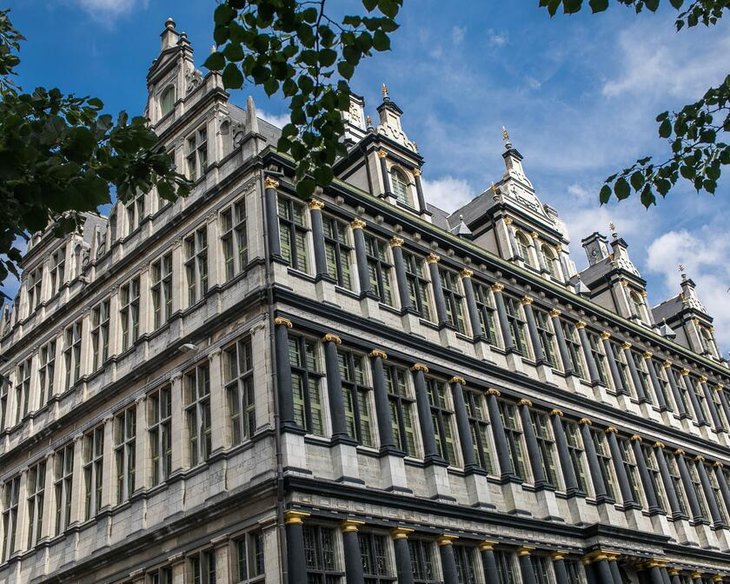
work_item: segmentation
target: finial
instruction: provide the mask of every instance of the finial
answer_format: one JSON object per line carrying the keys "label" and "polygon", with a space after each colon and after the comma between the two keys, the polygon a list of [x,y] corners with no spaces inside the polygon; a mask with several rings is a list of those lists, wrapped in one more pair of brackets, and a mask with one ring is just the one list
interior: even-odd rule
{"label": "finial", "polygon": [[383,83],[381,88],[381,92],[384,99],[389,97],[388,87],[387,87],[385,83]]}
{"label": "finial", "polygon": [[174,30],[176,26],[176,24],[173,18],[169,17],[165,22],[165,28],[170,30]]}
{"label": "finial", "polygon": [[685,268],[686,269],[684,265],[680,263],[679,265],[678,263],[678,270],[681,275],[682,280],[686,280],[687,276],[685,272]]}
{"label": "finial", "polygon": [[505,142],[509,142],[510,141],[510,137],[508,132],[504,126],[502,128],[502,135],[503,139]]}
{"label": "finial", "polygon": [[618,235],[616,231],[616,227],[614,223],[612,222],[613,221],[609,222],[609,229],[613,238],[616,239],[618,238]]}
{"label": "finial", "polygon": [[372,118],[369,114],[366,118],[366,124],[368,128],[372,128]]}

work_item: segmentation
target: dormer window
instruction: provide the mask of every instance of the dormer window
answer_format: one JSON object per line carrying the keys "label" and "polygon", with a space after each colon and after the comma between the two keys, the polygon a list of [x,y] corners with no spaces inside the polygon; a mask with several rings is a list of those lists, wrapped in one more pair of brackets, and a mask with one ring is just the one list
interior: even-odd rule
{"label": "dormer window", "polygon": [[208,167],[207,130],[205,126],[201,126],[198,130],[188,137],[187,142],[187,155],[186,159],[187,165],[187,173],[188,177],[191,181],[195,181],[202,177]]}
{"label": "dormer window", "polygon": [[715,357],[717,356],[715,345],[712,333],[708,329],[704,328],[700,328],[700,338],[702,345],[704,355],[705,354]]}
{"label": "dormer window", "polygon": [[515,240],[517,247],[517,251],[520,258],[524,261],[526,265],[532,265],[529,252],[530,243],[527,237],[523,233],[518,231],[515,235]]}
{"label": "dormer window", "polygon": [[391,181],[391,186],[393,194],[396,198],[397,202],[408,206],[412,206],[409,191],[410,190],[407,178],[403,172],[396,168],[393,168],[390,173]]}
{"label": "dormer window", "polygon": [[632,307],[632,316],[644,322],[645,322],[645,305],[644,300],[642,296],[636,292],[633,291],[629,294]]}
{"label": "dormer window", "polygon": [[548,245],[544,245],[541,247],[541,251],[545,259],[546,266],[552,278],[557,280],[561,280],[559,261],[555,253]]}
{"label": "dormer window", "polygon": [[173,110],[176,99],[176,91],[174,85],[168,85],[163,91],[160,97],[160,109],[161,117],[165,116]]}

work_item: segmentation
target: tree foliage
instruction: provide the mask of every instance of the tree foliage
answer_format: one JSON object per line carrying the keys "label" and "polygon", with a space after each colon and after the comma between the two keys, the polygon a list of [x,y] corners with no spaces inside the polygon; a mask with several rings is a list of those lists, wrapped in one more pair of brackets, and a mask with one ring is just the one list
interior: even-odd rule
{"label": "tree foliage", "polygon": [[336,19],[326,11],[326,0],[309,1],[297,0],[227,0],[216,8],[214,38],[218,49],[207,58],[205,66],[213,71],[220,71],[226,88],[238,89],[246,82],[262,86],[268,95],[279,93],[289,101],[291,122],[284,126],[277,149],[291,155],[297,163],[297,191],[302,196],[310,196],[317,185],[326,186],[333,178],[332,166],[338,155],[345,153],[341,140],[345,130],[342,114],[349,106],[349,82],[361,60],[376,51],[387,51],[390,47],[390,36],[398,27],[395,20],[404,0],[361,0],[363,13]]}
{"label": "tree foliage", "polygon": [[[665,111],[657,116],[659,137],[668,141],[670,152],[666,160],[657,163],[651,156],[639,159],[631,166],[607,178],[600,192],[600,203],[605,204],[614,196],[621,201],[634,193],[638,194],[643,205],[647,207],[657,203],[657,195],[665,197],[680,179],[686,179],[696,190],[714,194],[724,166],[730,164],[730,147],[727,142],[730,131],[730,74],[721,84],[708,90],[702,98],[676,112]],[[730,0],[695,0],[687,4],[684,0],[668,0],[672,7],[678,11],[675,23],[677,31],[699,25],[712,26],[730,9]],[[540,0],[540,5],[546,7],[552,17],[562,6],[564,13],[577,13],[583,8],[584,0]],[[654,12],[660,8],[660,0],[617,0],[621,4],[633,7],[637,13],[645,9]],[[606,10],[609,5],[609,0],[589,0],[590,9],[595,13]]]}
{"label": "tree foliage", "polygon": [[77,229],[83,212],[95,212],[99,206],[111,203],[114,192],[122,201],[155,187],[162,197],[170,199],[187,193],[188,182],[174,170],[174,164],[143,117],[130,118],[123,112],[114,120],[111,115],[102,113],[103,104],[98,98],[80,97],[40,87],[27,94],[13,81],[20,61],[19,51],[23,37],[13,26],[6,11],[0,11],[0,283],[11,273],[16,275],[21,253],[18,243],[34,232],[44,230],[51,224],[59,235]]}

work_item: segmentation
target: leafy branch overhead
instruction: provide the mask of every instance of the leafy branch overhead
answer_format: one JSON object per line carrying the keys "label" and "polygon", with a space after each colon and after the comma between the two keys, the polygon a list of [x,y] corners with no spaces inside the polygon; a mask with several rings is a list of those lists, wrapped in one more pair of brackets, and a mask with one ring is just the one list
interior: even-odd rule
{"label": "leafy branch overhead", "polygon": [[[696,190],[714,194],[724,166],[730,164],[730,147],[727,142],[730,131],[730,74],[721,84],[708,90],[700,100],[683,108],[678,112],[663,112],[657,116],[659,138],[667,139],[671,152],[663,162],[655,162],[651,156],[639,159],[631,166],[607,178],[598,196],[603,205],[615,196],[620,201],[634,193],[638,194],[643,205],[647,207],[657,202],[657,195],[665,197],[681,178],[689,181]],[[730,0],[697,0],[687,3],[682,0],[669,0],[669,4],[679,12],[675,21],[677,31],[702,24],[706,26],[715,25],[730,7]],[[583,0],[540,0],[540,5],[546,7],[552,17],[562,5],[564,13],[577,13],[583,6]],[[617,0],[621,4],[633,7],[638,14],[645,8],[653,12],[659,9],[661,0]],[[594,13],[606,10],[609,4],[609,0],[590,0],[588,4]]]}
{"label": "leafy branch overhead", "polygon": [[122,201],[155,187],[160,196],[171,199],[188,191],[187,181],[175,172],[172,161],[143,117],[130,118],[122,112],[115,121],[110,115],[101,113],[104,104],[98,99],[64,94],[58,89],[37,88],[31,93],[24,93],[14,82],[15,69],[20,62],[19,51],[23,37],[13,26],[6,11],[0,11],[0,283],[11,273],[16,275],[21,253],[17,243],[29,237],[29,233],[45,230],[51,223],[59,235],[76,229],[84,212],[95,212],[99,206],[111,203],[113,190]]}
{"label": "leafy branch overhead", "polygon": [[297,162],[296,176],[298,193],[305,197],[312,194],[316,185],[325,186],[333,180],[332,166],[338,156],[344,154],[344,146],[341,141],[344,131],[342,112],[349,107],[349,81],[361,60],[376,51],[387,51],[390,47],[390,34],[398,28],[395,20],[404,0],[362,0],[363,14],[349,15],[337,19],[326,12],[326,0],[311,1],[291,0],[227,0],[216,8],[214,38],[218,48],[204,63],[208,69],[221,72],[225,88],[240,89],[245,82],[262,85],[269,96],[279,93],[289,100],[291,120],[284,128],[277,146],[280,151],[290,154]]}

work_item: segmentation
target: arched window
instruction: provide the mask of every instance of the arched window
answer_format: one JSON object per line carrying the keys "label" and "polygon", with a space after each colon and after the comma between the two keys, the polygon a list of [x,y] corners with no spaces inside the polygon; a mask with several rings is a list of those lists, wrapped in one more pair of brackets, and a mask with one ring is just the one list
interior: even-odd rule
{"label": "arched window", "polygon": [[704,352],[712,356],[716,356],[715,346],[714,341],[712,337],[712,333],[706,328],[700,328],[700,337],[702,344]]}
{"label": "arched window", "polygon": [[644,322],[644,314],[645,316],[644,307],[644,301],[641,295],[633,291],[629,293],[633,311],[633,316],[637,317]]}
{"label": "arched window", "polygon": [[515,239],[516,241],[518,254],[523,261],[528,265],[532,265],[529,252],[530,243],[527,237],[521,232],[517,231],[515,235]]}
{"label": "arched window", "polygon": [[406,205],[411,206],[411,203],[409,195],[409,186],[408,181],[404,173],[394,167],[390,172],[392,192],[398,202]]}
{"label": "arched window", "polygon": [[163,90],[160,99],[160,110],[163,117],[173,110],[176,99],[176,93],[174,85],[170,85]]}
{"label": "arched window", "polygon": [[546,245],[542,245],[541,250],[544,257],[547,268],[551,276],[557,280],[561,279],[559,264],[558,258],[552,248]]}

